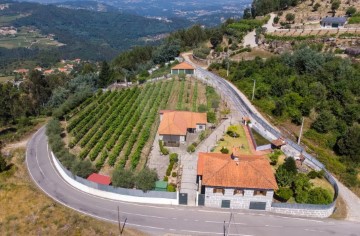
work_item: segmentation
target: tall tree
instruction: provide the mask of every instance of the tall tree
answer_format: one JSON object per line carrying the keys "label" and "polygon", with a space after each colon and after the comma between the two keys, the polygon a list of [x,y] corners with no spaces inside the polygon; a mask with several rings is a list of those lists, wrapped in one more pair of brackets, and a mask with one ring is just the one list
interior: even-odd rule
{"label": "tall tree", "polygon": [[99,76],[99,87],[104,87],[108,85],[111,79],[111,72],[109,64],[105,61],[102,62],[101,70]]}

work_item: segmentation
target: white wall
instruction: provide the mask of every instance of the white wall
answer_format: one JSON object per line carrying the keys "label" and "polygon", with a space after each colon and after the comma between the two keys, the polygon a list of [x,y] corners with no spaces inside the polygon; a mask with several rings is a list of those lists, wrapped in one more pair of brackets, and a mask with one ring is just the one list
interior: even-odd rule
{"label": "white wall", "polygon": [[178,205],[178,196],[177,199],[157,198],[152,198],[138,197],[126,195],[122,195],[115,193],[100,190],[89,187],[80,183],[69,177],[61,167],[58,161],[52,152],[51,153],[52,160],[56,169],[63,179],[68,183],[79,190],[96,196],[105,198],[113,200],[117,200],[121,201],[130,202],[144,203],[155,204]]}
{"label": "white wall", "polygon": [[[200,132],[205,130],[206,128],[206,124],[197,124],[196,127],[196,132]],[[200,128],[201,125],[202,128]]]}

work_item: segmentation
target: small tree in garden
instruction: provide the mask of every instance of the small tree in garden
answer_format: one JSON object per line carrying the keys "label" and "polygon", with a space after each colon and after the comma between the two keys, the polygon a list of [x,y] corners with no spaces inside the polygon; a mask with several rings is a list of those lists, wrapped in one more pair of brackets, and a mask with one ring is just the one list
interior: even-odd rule
{"label": "small tree in garden", "polygon": [[308,199],[307,203],[314,204],[329,204],[331,203],[333,199],[331,195],[328,190],[318,187],[314,188],[309,191]]}
{"label": "small tree in garden", "polygon": [[335,15],[336,10],[340,7],[340,1],[338,0],[332,0],[331,3],[331,9]]}
{"label": "small tree in garden", "polygon": [[295,19],[295,14],[291,13],[286,14],[286,18],[285,16],[287,22],[289,22],[289,23],[294,21]]}
{"label": "small tree in garden", "polygon": [[147,167],[143,168],[138,174],[135,179],[135,184],[137,188],[142,190],[145,192],[151,190],[155,187],[155,182],[159,179],[155,170],[152,170]]}
{"label": "small tree in garden", "polygon": [[283,165],[286,170],[293,173],[294,174],[298,173],[297,172],[297,169],[296,164],[294,158],[290,157],[287,157],[285,160],[284,164]]}
{"label": "small tree in garden", "polygon": [[117,168],[113,171],[112,176],[112,185],[117,187],[128,188],[133,188],[134,186],[134,175],[131,171],[121,168]]}
{"label": "small tree in garden", "polygon": [[275,18],[274,16],[274,21],[273,19],[274,24],[278,24],[280,19],[277,15]]}
{"label": "small tree in garden", "polygon": [[357,10],[356,9],[354,6],[352,6],[348,8],[346,12],[347,15],[350,16],[351,16],[356,13]]}

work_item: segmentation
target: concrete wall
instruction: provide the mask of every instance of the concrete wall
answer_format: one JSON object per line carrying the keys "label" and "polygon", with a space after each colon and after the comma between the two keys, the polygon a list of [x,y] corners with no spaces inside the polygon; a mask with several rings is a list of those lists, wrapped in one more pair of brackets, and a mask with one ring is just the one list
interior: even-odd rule
{"label": "concrete wall", "polygon": [[99,190],[99,189],[92,188],[81,183],[76,181],[65,172],[62,166],[56,158],[52,152],[51,153],[52,160],[56,169],[63,179],[72,186],[82,191],[96,196],[113,200],[116,200],[128,202],[146,203],[153,204],[161,204],[174,205],[178,205],[178,194],[176,199],[159,198],[141,197],[131,196],[127,195],[123,195],[111,192]]}
{"label": "concrete wall", "polygon": [[206,124],[197,124],[196,127],[196,132],[200,132],[206,130]]}
{"label": "concrete wall", "polygon": [[321,206],[317,205],[307,204],[295,204],[277,203],[273,203],[270,211],[274,213],[299,216],[309,217],[324,218],[331,216],[334,211],[335,205],[335,203],[330,204]]}
{"label": "concrete wall", "polygon": [[266,210],[270,210],[273,197],[273,190],[268,190],[265,196],[260,195],[254,196],[254,190],[250,189],[244,189],[244,195],[234,195],[234,188],[225,188],[224,194],[220,193],[213,193],[214,187],[205,187],[205,207],[211,207],[220,208],[222,200],[230,200],[230,208],[235,209],[249,209],[250,202],[266,202]]}

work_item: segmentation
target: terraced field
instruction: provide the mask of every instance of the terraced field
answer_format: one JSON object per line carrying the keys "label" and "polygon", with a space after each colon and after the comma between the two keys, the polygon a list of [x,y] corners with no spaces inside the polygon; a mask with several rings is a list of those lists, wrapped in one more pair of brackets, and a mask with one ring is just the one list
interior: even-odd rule
{"label": "terraced field", "polygon": [[190,80],[184,81],[172,80],[168,81],[148,84],[143,87],[134,87],[130,89],[122,90],[111,92],[99,93],[88,99],[81,105],[72,111],[67,116],[67,121],[64,125],[67,132],[66,142],[73,153],[78,154],[79,158],[91,160],[98,170],[111,169],[113,166],[135,170],[139,170],[143,168],[146,163],[146,159],[150,151],[152,141],[155,136],[159,122],[158,110],[163,109],[195,110],[199,106],[198,101],[203,101],[198,93],[203,84]]}

